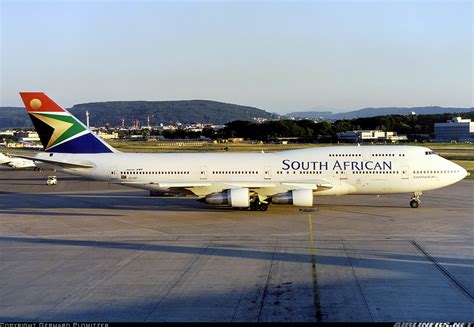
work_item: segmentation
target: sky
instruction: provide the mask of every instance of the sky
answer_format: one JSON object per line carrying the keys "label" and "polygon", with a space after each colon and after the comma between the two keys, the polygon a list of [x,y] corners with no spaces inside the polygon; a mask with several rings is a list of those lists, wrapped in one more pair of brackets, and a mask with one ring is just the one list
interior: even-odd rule
{"label": "sky", "polygon": [[473,1],[207,1],[21,1],[0,0],[0,106],[22,106],[18,91],[44,91],[61,106],[68,107],[78,103],[119,100],[165,100],[206,99],[252,106],[278,113],[316,109],[326,109],[338,112],[367,107],[433,105],[463,107],[474,106],[473,93]]}

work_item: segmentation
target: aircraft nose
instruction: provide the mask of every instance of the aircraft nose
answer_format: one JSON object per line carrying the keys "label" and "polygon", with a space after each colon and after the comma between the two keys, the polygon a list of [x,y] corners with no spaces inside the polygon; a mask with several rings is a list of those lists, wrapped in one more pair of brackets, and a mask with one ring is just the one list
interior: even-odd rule
{"label": "aircraft nose", "polygon": [[469,172],[468,174],[467,170],[460,166],[456,164],[456,169],[459,173],[458,172],[459,180],[465,179],[464,178],[469,175]]}

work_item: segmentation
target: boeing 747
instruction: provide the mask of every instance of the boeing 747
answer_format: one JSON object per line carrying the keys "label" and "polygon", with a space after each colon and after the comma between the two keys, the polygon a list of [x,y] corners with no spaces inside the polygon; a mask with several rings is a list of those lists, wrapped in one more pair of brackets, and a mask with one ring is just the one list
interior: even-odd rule
{"label": "boeing 747", "polygon": [[293,150],[270,153],[127,153],[119,152],[93,133],[81,122],[41,92],[20,92],[21,97],[39,135],[45,151],[33,156],[17,156],[26,159],[33,160],[38,167],[60,171],[65,173],[151,191],[163,191],[180,194],[192,193],[210,205],[226,205],[231,207],[265,211],[270,204],[291,204],[295,206],[310,207],[314,205],[314,196],[327,195],[412,193],[410,207],[418,208],[422,192],[444,187],[462,180],[467,174],[466,170],[454,163],[439,156],[428,148],[417,146],[339,146]]}

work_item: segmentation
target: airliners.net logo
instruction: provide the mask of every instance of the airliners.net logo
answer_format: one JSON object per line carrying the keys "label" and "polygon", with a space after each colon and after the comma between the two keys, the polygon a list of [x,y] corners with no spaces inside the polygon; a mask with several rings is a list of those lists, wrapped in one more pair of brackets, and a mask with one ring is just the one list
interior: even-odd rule
{"label": "airliners.net logo", "polygon": [[433,322],[429,323],[417,322],[398,322],[394,324],[394,327],[474,327],[474,323],[462,323],[442,322]]}

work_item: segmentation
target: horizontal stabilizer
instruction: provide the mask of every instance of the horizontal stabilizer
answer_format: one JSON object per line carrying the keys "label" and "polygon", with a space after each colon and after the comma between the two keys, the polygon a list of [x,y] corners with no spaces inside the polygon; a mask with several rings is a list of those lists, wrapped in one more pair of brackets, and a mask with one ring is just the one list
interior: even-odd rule
{"label": "horizontal stabilizer", "polygon": [[57,160],[45,159],[34,157],[19,155],[9,155],[12,157],[16,157],[30,160],[49,164],[56,165],[66,168],[93,168],[95,167],[91,164],[83,163],[69,162],[61,161]]}

